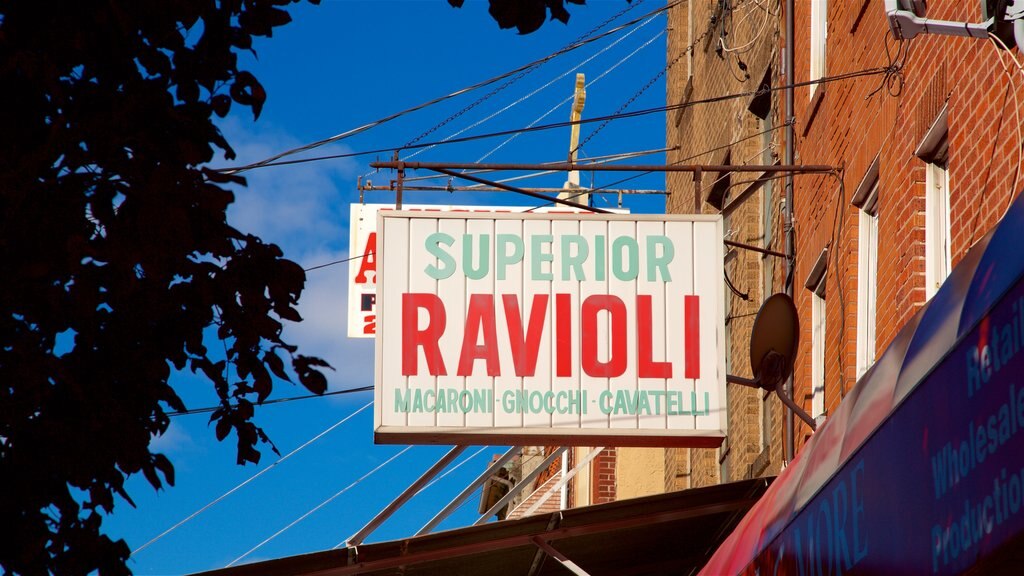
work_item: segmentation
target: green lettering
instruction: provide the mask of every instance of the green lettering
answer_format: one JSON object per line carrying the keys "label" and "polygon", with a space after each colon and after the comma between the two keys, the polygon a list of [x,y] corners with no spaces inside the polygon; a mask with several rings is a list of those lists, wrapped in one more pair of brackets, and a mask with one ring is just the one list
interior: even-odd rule
{"label": "green lettering", "polygon": [[625,281],[633,281],[638,277],[639,259],[639,248],[635,238],[628,236],[619,236],[612,242],[612,270],[614,275],[618,280]]}
{"label": "green lettering", "polygon": [[[647,261],[647,281],[655,283],[657,274],[660,271],[662,281],[666,282],[671,281],[671,277],[668,267],[674,257],[674,245],[668,237],[662,235],[650,236],[646,237]],[[658,255],[657,250],[658,245],[662,247],[661,256]]]}
{"label": "green lettering", "polygon": [[[521,262],[523,258],[524,248],[523,240],[520,236],[509,234],[498,234],[496,238],[496,258],[497,280],[506,280],[506,268],[507,266]],[[506,250],[506,246],[512,246],[511,254]]]}
{"label": "green lettering", "polygon": [[435,280],[445,279],[449,277],[454,273],[456,266],[454,258],[443,249],[440,245],[451,246],[454,242],[454,238],[446,233],[436,232],[427,236],[425,240],[425,249],[438,260],[441,266],[439,267],[432,263],[427,265],[425,269],[426,274]]}
{"label": "green lettering", "polygon": [[[553,241],[553,237],[549,234],[531,236],[531,250],[532,264],[531,271],[533,280],[542,281],[550,281],[554,278],[550,269],[545,273],[541,267],[544,262],[553,262],[553,256],[550,251],[550,245]],[[546,253],[543,247],[546,243],[548,251]]]}
{"label": "green lettering", "polygon": [[479,234],[478,265],[474,268],[473,259],[473,251],[472,234],[464,234],[463,239],[463,264],[466,277],[475,280],[484,278],[489,273],[490,247],[490,236],[486,234]]}
{"label": "green lettering", "polygon": [[[561,250],[561,261],[562,265],[561,280],[570,280],[570,269],[576,281],[585,281],[586,279],[583,269],[583,264],[587,259],[589,250],[585,239],[579,235],[566,235],[562,237]],[[575,253],[571,248],[575,245]]]}
{"label": "green lettering", "polygon": [[407,413],[409,410],[409,391],[396,388],[395,391],[395,396],[394,411]]}

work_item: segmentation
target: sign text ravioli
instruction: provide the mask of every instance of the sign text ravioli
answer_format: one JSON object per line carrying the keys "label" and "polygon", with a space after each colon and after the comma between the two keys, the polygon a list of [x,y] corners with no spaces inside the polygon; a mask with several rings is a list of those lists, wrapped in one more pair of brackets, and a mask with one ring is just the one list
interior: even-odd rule
{"label": "sign text ravioli", "polygon": [[468,434],[488,428],[527,429],[534,434],[559,436],[624,434],[715,435],[724,432],[721,406],[724,399],[721,353],[721,221],[713,218],[643,220],[632,217],[486,215],[478,217],[382,213],[378,243],[380,276],[377,366],[377,437],[405,429],[426,428],[437,433]]}

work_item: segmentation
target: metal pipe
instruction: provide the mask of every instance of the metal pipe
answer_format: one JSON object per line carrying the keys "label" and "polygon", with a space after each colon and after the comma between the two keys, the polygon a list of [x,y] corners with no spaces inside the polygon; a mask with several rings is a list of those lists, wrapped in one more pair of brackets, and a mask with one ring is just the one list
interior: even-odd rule
{"label": "metal pipe", "polygon": [[[344,566],[337,565],[309,571],[308,576],[343,576],[368,573],[403,566],[409,567],[428,562],[533,545],[533,538],[538,537],[547,542],[561,539],[605,533],[615,530],[625,530],[653,525],[714,515],[725,515],[746,510],[757,502],[759,497],[752,494],[748,497],[725,501],[708,503],[677,509],[661,509],[639,513],[625,517],[546,529],[540,528],[523,533],[476,541],[459,541],[451,546],[445,546],[427,549],[408,550],[406,554],[398,554],[362,562],[358,557],[358,553],[351,549],[349,564]],[[407,547],[409,539],[401,541],[403,548]],[[556,518],[561,512],[551,514]]]}
{"label": "metal pipe", "polygon": [[[623,160],[660,153],[676,149],[677,147],[670,148],[652,149],[650,150],[633,152],[612,154],[587,157],[579,161],[579,166],[588,166],[592,164],[599,164]],[[408,178],[407,182],[437,178],[437,174],[417,177]],[[537,176],[554,173],[552,170],[546,170],[534,175]],[[484,173],[490,171],[485,170],[481,170],[477,173]],[[559,159],[558,163],[563,162]],[[525,178],[531,175],[526,175]]]}
{"label": "metal pipe", "polygon": [[797,415],[810,427],[812,431],[816,431],[816,420],[812,417],[798,405],[796,404],[794,399],[785,392],[785,381],[780,380],[776,387],[776,394],[788,408]]}
{"label": "metal pipe", "polygon": [[560,564],[576,576],[591,576],[586,571],[539,536],[534,536],[532,540],[534,544],[548,555],[555,559]]}
{"label": "metal pipe", "polygon": [[455,177],[461,178],[513,192],[540,199],[549,202],[568,206],[596,213],[609,213],[605,209],[587,206],[576,202],[533,192],[520,188],[488,180],[467,174],[461,174],[445,168],[435,166],[429,169]]}
{"label": "metal pipe", "polygon": [[346,546],[356,546],[360,544],[377,528],[417,493],[435,476],[463,452],[467,446],[454,446],[450,451],[415,481],[393,501],[361,529],[346,541]]}
{"label": "metal pipe", "polygon": [[702,213],[702,178],[703,168],[699,166],[693,171],[694,191],[694,213],[698,214]]}
{"label": "metal pipe", "polygon": [[527,509],[523,516],[531,516],[557,491],[561,490],[583,467],[587,465],[603,451],[605,447],[596,447],[565,475],[547,492]]}
{"label": "metal pipe", "polygon": [[[794,46],[795,42],[795,0],[786,0],[785,35],[786,39],[784,65],[787,86],[784,91],[786,117],[784,164],[791,164],[794,160],[794,127],[795,121],[794,98],[795,70]],[[794,198],[792,173],[785,183],[785,199],[784,222],[786,265],[785,291],[788,296],[793,297],[793,283],[795,250],[793,224],[793,204]],[[785,458],[787,464],[792,461],[795,450],[795,423],[793,410],[789,409],[786,414],[785,437]],[[792,373],[786,380],[786,393],[792,398],[794,385]]]}
{"label": "metal pipe", "polygon": [[728,240],[722,241],[725,245],[737,248],[756,252],[767,255],[783,258],[789,257],[783,253],[763,248]]}
{"label": "metal pipe", "polygon": [[516,496],[522,489],[516,487],[532,482],[545,470],[552,464],[557,457],[565,452],[566,447],[560,447],[550,455],[536,468],[523,478],[504,496],[480,517],[473,525],[479,525],[484,523],[493,515]]}
{"label": "metal pipe", "polygon": [[[508,192],[504,189],[479,185],[465,186],[441,186],[419,185],[409,185],[410,178],[406,178],[403,191],[464,192]],[[603,188],[593,192],[597,194],[610,194],[667,195],[667,191],[651,189],[607,189]],[[357,189],[361,191],[394,191],[393,186],[376,186],[371,183],[363,184],[357,183]],[[544,194],[556,194],[562,192],[565,188],[545,187],[532,187],[523,189]],[[586,192],[594,189],[580,187],[574,192]]]}
{"label": "metal pipe", "polygon": [[701,165],[626,165],[614,164],[588,165],[577,163],[548,163],[544,164],[512,163],[503,164],[495,163],[418,162],[376,161],[369,164],[376,169],[398,169],[400,164],[405,169],[417,170],[421,169],[432,170],[461,178],[473,180],[468,174],[448,172],[452,170],[469,170],[484,169],[496,171],[537,170],[551,170],[555,172],[565,172],[576,170],[595,172],[695,172],[699,170],[709,172],[788,172],[811,173],[829,173],[834,171],[836,167],[823,165],[792,165],[788,163],[781,165]]}
{"label": "metal pipe", "polygon": [[414,535],[418,536],[429,533],[433,529],[453,512],[481,485],[499,468],[516,456],[522,450],[523,446],[513,446],[501,457],[493,463],[472,483],[468,486],[440,512]]}

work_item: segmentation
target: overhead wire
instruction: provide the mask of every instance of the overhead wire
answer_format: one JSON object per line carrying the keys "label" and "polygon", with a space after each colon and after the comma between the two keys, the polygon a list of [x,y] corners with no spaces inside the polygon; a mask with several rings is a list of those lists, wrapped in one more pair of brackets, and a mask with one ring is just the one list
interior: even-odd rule
{"label": "overhead wire", "polygon": [[225,568],[233,566],[263,546],[293,527],[331,502],[392,462],[403,454],[410,450],[413,446],[409,445],[354,481],[294,520],[261,542],[227,564]]}
{"label": "overhead wire", "polygon": [[[322,394],[313,394],[265,400],[257,405],[262,406],[308,399],[321,398],[337,395],[371,391],[373,390],[373,386],[364,386],[362,387],[326,392]],[[167,416],[172,417],[205,413],[211,413],[221,408],[221,406],[206,407],[166,413]],[[326,266],[331,264],[320,265],[320,267]]]}
{"label": "overhead wire", "polygon": [[[475,458],[488,448],[488,446],[482,446],[475,452],[447,470],[418,491],[414,496],[420,494],[434,485],[455,471],[462,466]],[[341,548],[347,544],[347,539],[340,542],[331,548],[331,550]]]}
{"label": "overhead wire", "polygon": [[133,556],[153,544],[237,491],[243,487],[296,454],[363,411],[374,403],[371,401],[326,429],[265,468],[259,471],[175,524],[131,552]]}
{"label": "overhead wire", "polygon": [[[662,30],[604,71],[596,77],[586,83],[586,88],[590,88],[611,72],[633,57],[640,51],[648,46],[666,33]],[[532,122],[526,127],[532,127],[570,101],[574,100],[575,95],[571,95],[565,98]],[[518,137],[521,134],[515,133],[478,159],[477,162],[481,162]],[[648,22],[653,21],[652,17]]]}
{"label": "overhead wire", "polygon": [[[864,69],[786,85],[768,87],[716,96],[703,99],[627,112],[582,119],[577,121],[565,121],[536,126],[529,128],[519,128],[463,137],[450,140],[443,144],[452,144],[505,136],[521,132],[537,132],[568,127],[574,124],[588,124],[612,120],[629,119],[657,113],[684,109],[696,106],[755,96],[787,89],[847,80],[863,77],[891,73],[891,67],[883,66]],[[402,149],[401,147],[388,147],[361,151],[263,163],[258,165],[250,165],[237,168],[223,168],[221,172],[232,173],[240,168],[249,169],[285,166],[392,152]],[[440,144],[439,142],[413,144],[410,148],[416,148]]]}
{"label": "overhead wire", "polygon": [[[602,155],[585,158],[576,163],[581,166],[596,164],[600,164],[666,152],[675,148],[653,149]],[[563,172],[556,170],[546,170],[498,180],[495,181],[503,183],[551,174],[557,172]],[[405,177],[405,183],[434,179],[444,176],[437,174],[431,174],[423,176]],[[497,172],[493,169],[466,170],[464,174],[479,174]],[[550,164],[565,164],[563,160],[548,162],[543,162],[539,165]],[[473,184],[470,188],[482,187],[482,184]]]}
{"label": "overhead wire", "polygon": [[[779,125],[765,130],[698,153],[675,161],[668,165],[680,165],[684,163],[698,158],[705,155],[730,147],[747,140],[764,135],[779,129],[784,128],[787,124],[784,123]],[[586,189],[579,192],[568,197],[570,200],[586,194],[599,193],[626,182],[651,174],[651,171],[645,171],[628,176],[599,187]],[[543,207],[550,204],[543,204],[530,209],[532,211]]]}
{"label": "overhead wire", "polygon": [[[456,112],[407,143],[407,146],[415,143],[489,99],[522,78],[546,64],[549,60],[544,60],[535,65],[523,70],[487,94]],[[569,44],[570,46],[588,38],[611,22],[642,4],[644,0],[640,0],[634,4],[627,2],[627,7],[582,35]],[[636,30],[634,28],[627,36]]]}
{"label": "overhead wire", "polygon": [[1003,41],[995,33],[989,33],[989,39],[998,56],[1001,67],[1005,74],[1014,100],[1014,108],[1018,158],[1015,169],[1008,200],[1002,216],[1008,212],[1016,195],[1018,182],[1021,170],[1021,165],[1024,161],[1024,140],[1021,135],[1020,101],[1017,92],[1013,87],[1013,75],[1004,62],[1003,53],[999,48],[1004,49],[1020,73],[1024,76],[1024,68],[1016,57]]}
{"label": "overhead wire", "polygon": [[260,161],[241,166],[223,169],[219,171],[230,175],[269,165],[273,165],[283,158],[304,152],[351,137],[398,118],[489,85],[513,76],[522,71],[536,66],[606,37],[634,25],[652,15],[666,11],[683,0],[676,0],[666,5],[604,32],[589,37],[567,46],[542,58],[470,86],[430,100],[327,138],[284,151]]}
{"label": "overhead wire", "polygon": [[[708,36],[715,28],[715,21],[712,19],[705,31],[701,34],[688,46],[684,49],[660,71],[639,89],[617,109],[613,116],[621,113],[631,105],[662,77],[685,56],[693,52],[694,48]],[[579,150],[590,141],[606,127],[610,120],[607,120],[603,122],[575,146],[575,150]],[[745,0],[739,0],[733,9],[737,6],[743,4]]]}
{"label": "overhead wire", "polygon": [[770,10],[766,6],[762,6],[761,0],[755,0],[755,6],[751,7],[743,17],[736,23],[734,23],[734,29],[739,27],[749,16],[753,12],[755,7],[761,8],[765,12],[765,16],[762,21],[761,25],[759,29],[752,39],[742,46],[730,48],[726,45],[724,37],[719,37],[718,41],[723,52],[728,53],[741,53],[750,49],[753,45],[762,35],[766,28],[767,23],[771,14]]}
{"label": "overhead wire", "polygon": [[[490,120],[525,101],[556,83],[606,52],[620,43],[636,32],[640,30],[658,17],[658,13],[643,22],[594,54],[570,68],[541,86],[493,113],[457,131],[451,135],[441,140],[439,144],[446,142]],[[403,159],[408,160],[437,146],[430,146],[418,150]],[[498,146],[478,161],[478,163],[504,145],[507,141]],[[534,124],[555,110],[553,109],[547,113],[543,115],[532,123]],[[558,104],[555,109],[568,100],[573,100],[573,95]],[[419,140],[422,136],[405,145],[413,144]],[[665,34],[662,30],[658,35]]]}

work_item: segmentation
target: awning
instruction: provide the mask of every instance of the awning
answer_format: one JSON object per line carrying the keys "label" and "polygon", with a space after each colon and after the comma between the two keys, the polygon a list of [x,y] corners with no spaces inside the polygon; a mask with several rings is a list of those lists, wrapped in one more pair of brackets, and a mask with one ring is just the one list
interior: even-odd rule
{"label": "awning", "polygon": [[620,501],[398,540],[266,561],[203,573],[207,576],[316,576],[416,574],[472,575],[547,574],[566,574],[565,560],[592,575],[663,574],[694,574],[771,483],[771,478],[762,478]]}
{"label": "awning", "polygon": [[1008,550],[1024,531],[1024,378],[1024,331],[1024,201],[1017,199],[999,224],[968,252],[930,302],[908,322],[881,357],[852,390],[717,551],[702,574],[771,573],[957,573],[1007,558]]}

